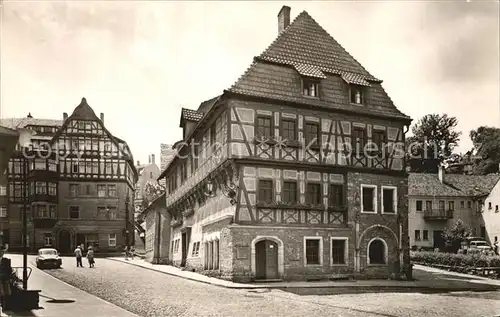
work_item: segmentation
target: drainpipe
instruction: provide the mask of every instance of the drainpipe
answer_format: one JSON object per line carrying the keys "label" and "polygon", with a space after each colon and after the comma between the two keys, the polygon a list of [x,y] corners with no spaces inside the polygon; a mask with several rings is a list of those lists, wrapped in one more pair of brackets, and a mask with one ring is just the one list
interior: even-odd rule
{"label": "drainpipe", "polygon": [[160,256],[161,236],[161,213],[159,212],[157,212],[157,226],[155,234],[156,238],[157,236],[155,247],[155,251],[154,258],[156,258],[156,264],[159,264],[160,262]]}

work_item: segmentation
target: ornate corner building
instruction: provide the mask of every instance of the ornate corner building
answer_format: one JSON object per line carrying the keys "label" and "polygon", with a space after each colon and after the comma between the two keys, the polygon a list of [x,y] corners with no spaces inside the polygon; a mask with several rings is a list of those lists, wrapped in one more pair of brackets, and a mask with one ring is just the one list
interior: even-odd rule
{"label": "ornate corner building", "polygon": [[278,16],[278,37],[251,65],[235,84],[221,95],[202,103],[196,111],[183,109],[180,120],[184,139],[176,144],[177,154],[160,176],[166,179],[166,207],[171,216],[171,240],[168,246],[170,260],[174,265],[185,266],[235,281],[290,279],[317,279],[349,275],[377,277],[399,276],[402,269],[409,264],[407,202],[408,185],[404,159],[404,139],[411,119],[398,110],[382,87],[381,81],[373,76],[349,54],[305,10],[290,24],[290,8],[284,6]]}
{"label": "ornate corner building", "polygon": [[137,178],[137,172],[134,166],[132,155],[125,141],[114,136],[105,127],[103,113],[98,118],[84,97],[69,117],[65,112],[62,120],[35,119],[30,115],[26,118],[2,119],[0,125],[16,129],[29,129],[34,134],[27,145],[18,144],[9,161],[7,172],[7,186],[0,191],[5,194],[8,202],[7,211],[0,216],[8,222],[8,239],[11,249],[21,249],[23,240],[22,227],[24,211],[26,207],[28,226],[27,244],[32,251],[45,246],[57,247],[61,253],[70,253],[79,244],[92,245],[100,252],[122,251],[125,244],[133,242],[134,233],[133,214],[133,193]]}

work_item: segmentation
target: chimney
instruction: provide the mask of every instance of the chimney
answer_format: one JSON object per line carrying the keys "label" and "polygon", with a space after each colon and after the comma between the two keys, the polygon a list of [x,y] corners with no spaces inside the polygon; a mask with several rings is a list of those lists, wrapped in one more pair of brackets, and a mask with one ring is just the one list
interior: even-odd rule
{"label": "chimney", "polygon": [[148,156],[148,160],[149,162],[147,163],[151,164],[151,155]]}
{"label": "chimney", "polygon": [[443,183],[444,173],[445,173],[445,169],[443,164],[439,164],[438,169],[438,178],[441,183]]}
{"label": "chimney", "polygon": [[68,113],[64,112],[63,115],[63,121],[66,121],[68,118]]}
{"label": "chimney", "polygon": [[154,164],[155,164],[155,155],[153,154],[151,154],[151,163]]}
{"label": "chimney", "polygon": [[137,164],[137,166],[140,166],[140,161],[138,159]]}
{"label": "chimney", "polygon": [[291,8],[287,6],[283,6],[279,12],[278,17],[278,33],[280,34],[285,28],[289,26],[290,22],[290,16]]}
{"label": "chimney", "polygon": [[104,124],[104,113],[100,113],[100,119]]}

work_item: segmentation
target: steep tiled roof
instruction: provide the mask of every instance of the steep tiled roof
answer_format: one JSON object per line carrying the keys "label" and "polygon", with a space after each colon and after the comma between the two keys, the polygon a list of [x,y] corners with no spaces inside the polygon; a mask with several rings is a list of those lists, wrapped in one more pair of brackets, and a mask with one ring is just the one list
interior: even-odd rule
{"label": "steep tiled roof", "polygon": [[[294,20],[260,56],[255,58],[253,62],[247,70],[228,91],[243,95],[268,98],[362,114],[369,114],[393,118],[410,119],[406,115],[399,111],[381,86],[381,81],[373,76],[355,59],[306,12],[304,11]],[[302,95],[302,91],[297,85],[297,73],[306,76],[321,78],[330,73],[330,80],[334,80],[335,76],[346,83],[369,86],[370,103],[362,106],[353,106],[345,99],[325,96],[320,99],[309,98]],[[334,86],[337,83],[328,83]]]}
{"label": "steep tiled roof", "polygon": [[30,125],[51,126],[55,126],[59,127],[63,125],[63,120],[46,119],[30,118],[26,118],[12,118],[0,119],[0,125],[11,129],[19,128],[23,128]]}
{"label": "steep tiled roof", "polygon": [[93,110],[88,104],[86,100],[86,98],[82,98],[81,102],[74,110],[71,116],[70,115],[71,119],[95,120],[98,119],[98,118]]}
{"label": "steep tiled roof", "polygon": [[326,31],[304,10],[296,18],[259,57],[265,60],[292,65],[295,63],[300,63],[318,66],[323,70],[330,73],[338,74],[342,71],[358,74],[371,80],[378,81],[357,61]]}
{"label": "steep tiled roof", "polygon": [[203,116],[204,114],[194,110],[183,108],[182,108],[181,118],[185,120],[198,122]]}
{"label": "steep tiled roof", "polygon": [[445,173],[443,183],[440,182],[437,174],[421,173],[410,173],[408,178],[409,194],[411,196],[433,196],[456,197],[467,197],[485,195],[489,194],[496,184],[500,179],[500,175],[472,175],[446,174]]}

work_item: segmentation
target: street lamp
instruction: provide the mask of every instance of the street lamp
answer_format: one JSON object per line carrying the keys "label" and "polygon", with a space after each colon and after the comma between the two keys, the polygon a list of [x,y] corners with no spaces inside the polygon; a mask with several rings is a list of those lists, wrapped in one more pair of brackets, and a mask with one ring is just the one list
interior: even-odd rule
{"label": "street lamp", "polygon": [[128,194],[127,195],[125,199],[125,228],[126,246],[128,250],[129,244],[129,208],[130,198]]}
{"label": "street lamp", "polygon": [[[236,204],[236,195],[238,187],[237,185],[232,182],[228,185],[226,183],[222,182],[221,184],[221,188],[223,195],[229,198],[230,198],[230,202],[232,205]],[[209,197],[215,197],[216,195],[214,185],[211,179],[210,178],[207,182],[205,191],[205,195]]]}
{"label": "street lamp", "polygon": [[19,143],[23,151],[22,152],[24,155],[24,181],[24,195],[23,200],[24,204],[23,217],[23,227],[22,225],[23,242],[23,289],[27,290],[27,283],[28,277],[27,266],[27,255],[28,251],[27,238],[28,233],[27,229],[28,203],[28,197],[29,193],[28,186],[28,158],[26,154],[26,150],[31,144],[31,140],[33,136],[37,133],[31,129],[21,128],[16,129],[19,133]]}

